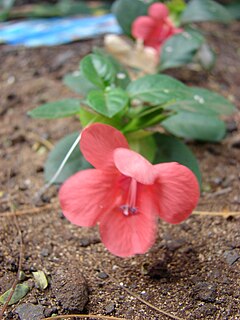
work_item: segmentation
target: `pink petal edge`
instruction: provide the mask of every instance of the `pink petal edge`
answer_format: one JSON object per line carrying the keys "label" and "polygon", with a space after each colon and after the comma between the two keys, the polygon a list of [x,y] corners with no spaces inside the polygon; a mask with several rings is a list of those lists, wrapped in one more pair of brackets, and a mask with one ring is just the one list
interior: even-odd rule
{"label": "pink petal edge", "polygon": [[124,175],[133,178],[138,182],[146,185],[153,184],[154,182],[155,177],[154,168],[151,163],[139,154],[138,153],[128,149],[121,148],[117,148],[114,152],[113,156],[115,165],[118,170]]}
{"label": "pink petal edge", "polygon": [[162,20],[166,18],[169,14],[169,10],[165,4],[161,3],[154,3],[149,7],[148,11],[148,15],[153,18],[157,20]]}
{"label": "pink petal edge", "polygon": [[200,191],[198,182],[195,176],[191,170],[184,166],[177,163],[166,163],[160,164],[154,166],[157,178],[157,180],[153,189],[153,194],[160,218],[170,223],[175,224],[179,223],[188,218],[188,217],[192,212],[197,205],[200,195]]}
{"label": "pink petal edge", "polygon": [[94,169],[87,169],[79,172],[67,179],[60,189],[59,194],[60,203],[63,213],[68,220],[74,224],[81,226],[94,226],[98,221],[103,212],[105,213],[112,205],[112,191],[113,179],[112,175],[104,173],[101,171]]}
{"label": "pink petal edge", "polygon": [[131,30],[133,37],[137,39],[146,40],[152,32],[155,26],[155,23],[153,19],[149,17],[145,16],[138,16],[140,17],[136,18],[132,25],[132,29]]}
{"label": "pink petal edge", "polygon": [[85,128],[82,132],[80,143],[80,148],[86,160],[92,164],[95,168],[100,169],[104,169],[113,164],[113,152],[115,149],[120,147],[125,148],[129,148],[128,142],[122,133],[116,129],[111,126],[104,124],[99,123],[95,123]]}

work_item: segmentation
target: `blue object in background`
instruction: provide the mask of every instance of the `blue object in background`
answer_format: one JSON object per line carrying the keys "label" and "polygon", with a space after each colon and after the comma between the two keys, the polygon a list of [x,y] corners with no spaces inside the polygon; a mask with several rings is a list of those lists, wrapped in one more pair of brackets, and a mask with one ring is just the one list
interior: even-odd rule
{"label": "blue object in background", "polygon": [[113,33],[118,34],[122,32],[116,21],[115,17],[111,14],[101,16],[81,17],[69,17],[44,19],[28,20],[17,22],[8,22],[0,23],[0,43],[6,43],[11,45],[36,46],[49,46],[58,45],[84,39],[91,38],[108,33]]}

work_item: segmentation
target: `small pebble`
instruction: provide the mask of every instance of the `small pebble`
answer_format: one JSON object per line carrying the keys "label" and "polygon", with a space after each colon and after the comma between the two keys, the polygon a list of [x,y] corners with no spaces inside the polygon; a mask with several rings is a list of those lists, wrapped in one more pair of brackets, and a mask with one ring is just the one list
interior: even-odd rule
{"label": "small pebble", "polygon": [[237,127],[236,121],[232,120],[231,121],[227,121],[226,123],[227,131],[231,133],[235,131],[237,131],[238,128]]}
{"label": "small pebble", "polygon": [[14,313],[11,311],[10,310],[4,319],[5,320],[12,320],[14,317]]}
{"label": "small pebble", "polygon": [[91,243],[89,239],[87,238],[84,238],[80,239],[80,246],[83,247],[88,247]]}
{"label": "small pebble", "polygon": [[74,55],[74,51],[72,50],[68,50],[62,53],[60,53],[57,55],[56,56],[53,63],[52,64],[51,71],[55,71],[62,67],[66,62],[67,61],[73,57]]}
{"label": "small pebble", "polygon": [[30,303],[23,303],[25,304],[21,304],[16,308],[16,312],[18,315],[20,320],[41,320],[44,316],[44,307],[40,305],[34,305]]}
{"label": "small pebble", "polygon": [[57,307],[51,307],[53,308],[49,308],[45,309],[44,314],[45,317],[50,317],[54,314],[58,314],[58,310]]}
{"label": "small pebble", "polygon": [[216,300],[217,293],[216,289],[216,285],[211,283],[205,282],[198,282],[193,288],[192,294],[195,300],[199,300],[205,302],[215,302]]}
{"label": "small pebble", "polygon": [[112,268],[112,270],[117,270],[119,267],[117,265],[113,265]]}
{"label": "small pebble", "polygon": [[225,188],[230,186],[235,179],[235,175],[228,175],[230,176],[226,177],[227,178],[223,181],[222,186]]}
{"label": "small pebble", "polygon": [[221,185],[221,184],[223,180],[223,178],[221,177],[214,177],[216,178],[212,178],[214,179],[212,180],[214,184],[218,186]]}
{"label": "small pebble", "polygon": [[49,250],[47,248],[43,248],[40,253],[41,255],[41,256],[45,257],[49,256]]}
{"label": "small pebble", "polygon": [[112,313],[115,309],[115,304],[113,303],[108,304],[105,308],[105,313],[108,314]]}
{"label": "small pebble", "polygon": [[185,241],[182,239],[179,239],[175,240],[167,241],[165,244],[166,248],[167,248],[171,251],[175,251],[180,248],[185,244]]}
{"label": "small pebble", "polygon": [[109,277],[108,276],[105,272],[99,272],[97,276],[101,279],[105,279]]}
{"label": "small pebble", "polygon": [[224,257],[226,261],[229,265],[233,265],[240,257],[240,256],[237,250],[233,250],[229,251],[225,251],[223,254]]}

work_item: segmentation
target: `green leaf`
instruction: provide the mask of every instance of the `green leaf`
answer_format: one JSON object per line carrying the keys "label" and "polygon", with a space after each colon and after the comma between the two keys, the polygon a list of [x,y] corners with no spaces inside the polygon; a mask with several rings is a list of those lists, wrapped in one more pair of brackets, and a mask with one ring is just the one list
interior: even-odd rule
{"label": "green leaf", "polygon": [[74,73],[65,75],[63,79],[64,84],[70,88],[73,91],[79,94],[84,97],[92,90],[97,88],[89,81],[85,78],[81,72]]}
{"label": "green leaf", "polygon": [[[8,304],[9,305],[15,304],[16,303],[22,299],[28,293],[30,289],[28,285],[25,283],[21,283],[23,284],[17,284],[13,294]],[[1,304],[5,304],[8,298],[11,293],[12,290],[10,289],[0,296],[0,302]]]}
{"label": "green leaf", "polygon": [[92,13],[91,10],[87,4],[83,1],[60,0],[56,5],[57,6],[61,16],[72,15],[81,14],[85,14],[89,15]]}
{"label": "green leaf", "polygon": [[137,116],[130,121],[122,128],[122,132],[127,133],[135,131],[149,127],[158,124],[163,121],[167,118],[169,117],[169,113],[163,112],[163,109],[158,107],[148,107],[146,108],[150,111],[145,113],[141,112],[139,117]]}
{"label": "green leaf", "polygon": [[[66,136],[57,143],[54,148],[49,154],[47,160],[45,164],[45,170],[44,174],[46,181],[49,181],[54,175],[58,169],[66,155],[77,138],[80,133],[76,132]],[[69,177],[75,173],[81,170],[91,168],[91,165],[86,161],[81,152],[78,145],[72,153],[65,165],[62,171],[54,183],[61,183],[65,181]]]}
{"label": "green leaf", "polygon": [[[6,21],[9,17],[9,11],[7,10],[2,10],[4,11],[0,11],[0,23],[2,21]],[[0,44],[5,42],[0,38]]]}
{"label": "green leaf", "polygon": [[193,139],[205,141],[210,141],[214,142],[219,141],[224,137],[226,130],[225,123],[216,117],[211,115],[188,112],[182,111],[168,118],[161,123],[162,126],[171,133],[179,137],[190,139]]}
{"label": "green leaf", "polygon": [[183,13],[181,17],[181,21],[183,24],[195,22],[208,21],[214,21],[227,23],[231,21],[232,17],[228,10],[218,3],[212,0],[194,0],[190,1],[186,9]]}
{"label": "green leaf", "polygon": [[227,99],[215,92],[209,91],[211,90],[196,87],[192,87],[188,89],[191,96],[192,101],[198,105],[198,109],[197,109],[201,114],[201,109],[205,107],[207,109],[214,114],[219,115],[231,115],[234,111],[235,113],[236,109],[234,105]]}
{"label": "green leaf", "polygon": [[60,16],[64,16],[80,14],[91,14],[91,10],[85,3],[81,1],[79,2],[68,0],[61,0],[54,4],[40,4],[33,6],[32,10],[28,13],[29,18],[30,17],[45,17]]}
{"label": "green leaf", "polygon": [[5,10],[9,10],[13,7],[16,0],[0,0],[0,9],[3,8]]}
{"label": "green leaf", "polygon": [[155,137],[157,145],[157,153],[154,160],[154,163],[171,162],[177,162],[181,164],[186,166],[193,171],[197,178],[201,187],[201,175],[197,160],[192,152],[185,144],[175,137],[171,136],[164,135],[156,132]]}
{"label": "green leaf", "polygon": [[40,270],[36,271],[38,272],[33,272],[33,276],[37,285],[38,288],[42,290],[46,289],[48,285],[48,281],[44,272]]}
{"label": "green leaf", "polygon": [[85,77],[92,83],[98,87],[102,89],[103,89],[108,86],[112,83],[116,75],[115,70],[109,59],[105,57],[95,54],[90,54],[81,60],[80,65],[80,69]]}
{"label": "green leaf", "polygon": [[178,16],[179,14],[183,12],[186,7],[186,4],[184,0],[171,0],[166,3],[166,4],[169,10],[171,15],[174,14]]}
{"label": "green leaf", "polygon": [[136,80],[131,82],[127,88],[128,94],[129,92],[130,99],[135,99],[154,105],[158,104],[162,104],[170,100],[174,100],[174,99],[182,97],[183,98],[186,94],[187,87],[179,81],[169,76],[157,74],[158,75],[148,75]]}
{"label": "green leaf", "polygon": [[28,116],[29,115],[34,118],[52,119],[69,117],[78,113],[79,113],[80,109],[80,100],[74,99],[63,99],[65,100],[61,100],[44,104],[28,112]]}
{"label": "green leaf", "polygon": [[119,88],[112,88],[114,89],[109,89],[104,91],[96,90],[90,92],[87,98],[87,101],[91,108],[98,112],[99,113],[110,118],[111,118],[116,114],[125,108],[128,102],[128,96],[125,91]]}
{"label": "green leaf", "polygon": [[215,63],[216,59],[216,53],[211,49],[207,43],[203,43],[199,50],[197,54],[197,59],[203,68],[207,70],[211,70],[213,67]]}
{"label": "green leaf", "polygon": [[126,69],[119,63],[117,59],[116,59],[110,54],[105,52],[103,49],[97,47],[93,49],[93,52],[98,55],[102,56],[110,60],[111,63],[115,70],[115,76],[114,83],[117,87],[121,87],[124,90],[131,81],[130,77]]}
{"label": "green leaf", "polygon": [[93,110],[87,110],[84,108],[82,108],[79,114],[79,116],[81,123],[82,127],[84,127],[90,124],[91,123],[97,123],[95,122],[101,123],[108,124],[120,130],[122,129],[122,125],[121,118],[117,115],[111,118],[101,115],[97,113]]}
{"label": "green leaf", "polygon": [[169,68],[178,67],[188,63],[192,61],[197,51],[201,46],[204,40],[201,34],[194,30],[190,29],[185,31],[178,34],[172,36],[166,41],[165,41],[161,51],[160,66],[160,70],[164,70]]}
{"label": "green leaf", "polygon": [[222,96],[216,93],[206,89],[195,87],[188,87],[188,97],[184,100],[176,101],[171,104],[167,105],[165,109],[170,110],[177,111],[175,112],[181,111],[185,111],[209,115],[231,115],[236,109],[234,105],[230,101],[226,99]]}
{"label": "green leaf", "polygon": [[149,4],[143,2],[145,1],[138,0],[119,0],[115,1],[112,7],[112,11],[116,18],[124,33],[128,35],[129,36],[131,36],[131,27],[133,22],[138,16],[142,16],[147,15],[147,11]]}
{"label": "green leaf", "polygon": [[[54,16],[61,16],[61,14],[57,5],[45,4],[40,4],[32,7],[32,10],[29,11],[26,16],[29,17],[33,18],[46,17],[46,18]],[[25,15],[23,14],[22,16],[24,17]]]}
{"label": "green leaf", "polygon": [[234,2],[229,3],[226,7],[226,8],[229,12],[231,16],[235,19],[240,19],[240,4],[239,0],[235,0]]}
{"label": "green leaf", "polygon": [[[153,135],[149,135],[147,132],[148,135],[143,137],[138,137],[138,135],[135,135],[139,132],[135,132],[132,134],[130,134],[126,136],[129,143],[131,149],[139,153],[151,162],[153,161],[156,153],[156,143],[154,138]],[[142,132],[143,130],[139,131]]]}

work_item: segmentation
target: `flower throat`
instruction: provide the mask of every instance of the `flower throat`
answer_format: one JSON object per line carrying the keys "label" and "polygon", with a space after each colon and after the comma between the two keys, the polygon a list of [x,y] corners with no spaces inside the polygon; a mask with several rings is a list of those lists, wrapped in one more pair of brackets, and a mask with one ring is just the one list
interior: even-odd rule
{"label": "flower throat", "polygon": [[137,213],[138,211],[138,209],[136,207],[137,189],[137,182],[135,179],[131,179],[131,181],[129,187],[126,204],[120,206],[120,208],[123,214],[126,216],[132,215]]}

